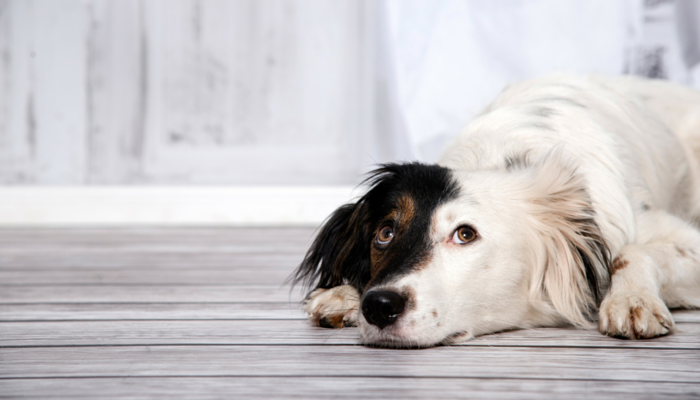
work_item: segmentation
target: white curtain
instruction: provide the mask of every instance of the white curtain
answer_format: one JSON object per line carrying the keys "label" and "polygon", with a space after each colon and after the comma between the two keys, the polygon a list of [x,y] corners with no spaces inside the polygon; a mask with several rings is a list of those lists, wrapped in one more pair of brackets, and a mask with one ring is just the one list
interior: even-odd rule
{"label": "white curtain", "polygon": [[382,3],[380,12],[385,39],[384,56],[381,60],[393,81],[392,100],[399,122],[393,128],[402,130],[393,137],[408,141],[409,146],[402,144],[397,158],[433,161],[437,159],[450,139],[510,82],[553,73],[592,73],[609,74],[632,73],[693,84],[693,68],[700,58],[698,46],[698,1],[606,0],[566,1],[556,0],[388,0]]}

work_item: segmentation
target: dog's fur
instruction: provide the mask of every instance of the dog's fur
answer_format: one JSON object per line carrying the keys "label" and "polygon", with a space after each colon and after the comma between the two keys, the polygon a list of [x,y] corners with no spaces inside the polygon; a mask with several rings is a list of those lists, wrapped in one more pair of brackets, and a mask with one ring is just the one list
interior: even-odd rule
{"label": "dog's fur", "polygon": [[[508,87],[452,144],[436,166],[416,163],[383,165],[368,179],[369,191],[356,202],[339,208],[325,223],[295,275],[296,281],[316,286],[303,306],[313,324],[330,327],[358,326],[363,344],[404,347],[455,343],[499,330],[568,324],[588,328],[598,313],[599,332],[622,338],[650,338],[669,333],[674,323],[668,307],[700,307],[700,192],[698,164],[700,153],[700,93],[677,85],[631,77],[551,77]],[[373,325],[358,309],[369,293],[382,290],[397,292],[406,303],[388,326]],[[470,238],[465,244],[456,233],[461,226]],[[380,239],[394,232],[388,244]]]}

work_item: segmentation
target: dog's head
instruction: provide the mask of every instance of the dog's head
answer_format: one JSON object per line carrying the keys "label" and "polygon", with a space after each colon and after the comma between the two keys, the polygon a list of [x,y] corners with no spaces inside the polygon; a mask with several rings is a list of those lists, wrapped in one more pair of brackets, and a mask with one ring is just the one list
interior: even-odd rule
{"label": "dog's head", "polygon": [[409,163],[383,165],[368,179],[369,191],[355,203],[342,206],[327,220],[297,272],[297,279],[321,288],[351,284],[362,294],[358,322],[362,342],[373,345],[407,347],[459,342],[481,334],[507,329],[565,322],[585,326],[597,304],[600,281],[606,279],[608,253],[594,218],[594,213],[582,181],[572,168],[555,163],[487,171],[455,171],[436,165]]}

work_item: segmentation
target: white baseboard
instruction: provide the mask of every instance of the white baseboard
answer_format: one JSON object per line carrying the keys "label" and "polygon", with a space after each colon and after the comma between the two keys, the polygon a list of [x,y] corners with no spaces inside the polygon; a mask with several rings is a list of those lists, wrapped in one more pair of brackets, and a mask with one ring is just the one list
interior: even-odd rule
{"label": "white baseboard", "polygon": [[0,226],[64,226],[79,225],[102,226],[117,225],[220,226],[317,226],[339,206],[346,203],[359,194],[350,187],[149,187],[142,186],[62,187],[25,187],[0,187]]}

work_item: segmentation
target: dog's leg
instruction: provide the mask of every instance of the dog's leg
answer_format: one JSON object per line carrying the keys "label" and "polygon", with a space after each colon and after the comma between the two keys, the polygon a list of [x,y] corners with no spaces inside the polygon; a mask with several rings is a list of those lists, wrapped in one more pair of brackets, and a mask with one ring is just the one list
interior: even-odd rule
{"label": "dog's leg", "polygon": [[636,243],[624,247],[613,263],[610,290],[600,307],[599,318],[599,331],[608,335],[633,339],[650,338],[667,334],[674,324],[668,307],[696,307],[700,305],[698,294],[700,290],[700,232],[678,218],[661,211],[649,211],[638,218],[638,235]]}
{"label": "dog's leg", "polygon": [[360,297],[359,293],[353,286],[347,285],[343,285],[327,289],[317,289],[310,293],[304,303],[303,308],[312,324],[315,325],[330,328],[339,328],[357,325],[357,320]]}

